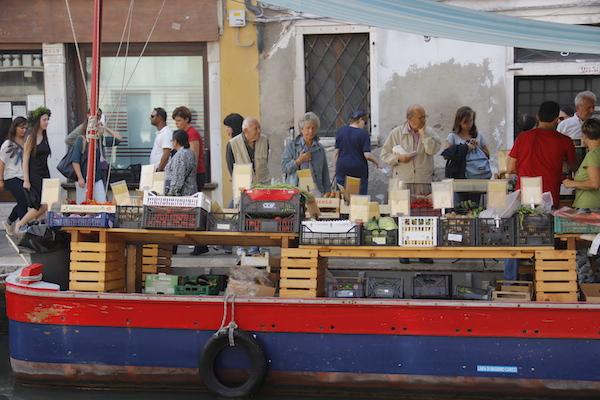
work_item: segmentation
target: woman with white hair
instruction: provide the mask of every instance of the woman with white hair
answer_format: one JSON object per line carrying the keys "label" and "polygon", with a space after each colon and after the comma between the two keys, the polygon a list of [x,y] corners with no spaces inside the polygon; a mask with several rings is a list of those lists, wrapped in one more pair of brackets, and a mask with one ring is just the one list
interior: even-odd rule
{"label": "woman with white hair", "polygon": [[319,116],[312,112],[306,112],[298,123],[299,127],[301,133],[295,138],[287,144],[282,157],[282,169],[286,176],[286,182],[297,186],[299,182],[297,171],[303,169],[310,169],[313,180],[320,193],[323,194],[331,190],[331,185],[325,149],[320,143],[317,135],[320,124]]}

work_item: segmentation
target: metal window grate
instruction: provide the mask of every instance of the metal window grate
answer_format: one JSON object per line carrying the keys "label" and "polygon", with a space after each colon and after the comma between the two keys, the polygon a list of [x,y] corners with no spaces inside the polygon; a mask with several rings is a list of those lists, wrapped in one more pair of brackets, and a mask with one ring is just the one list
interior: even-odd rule
{"label": "metal window grate", "polygon": [[319,136],[334,136],[337,129],[345,124],[349,115],[353,110],[362,109],[369,111],[370,107],[370,71],[369,34],[365,33],[354,34],[304,35],[304,42],[306,111],[313,111],[320,117],[321,123]]}
{"label": "metal window grate", "polygon": [[535,77],[515,77],[515,137],[519,132],[520,128],[517,124],[519,117],[525,114],[536,115],[541,103],[545,101],[557,101],[561,106],[568,105],[573,106],[574,98],[579,91],[590,90],[599,93],[600,87],[600,77],[596,76],[553,76],[549,77],[541,76]]}

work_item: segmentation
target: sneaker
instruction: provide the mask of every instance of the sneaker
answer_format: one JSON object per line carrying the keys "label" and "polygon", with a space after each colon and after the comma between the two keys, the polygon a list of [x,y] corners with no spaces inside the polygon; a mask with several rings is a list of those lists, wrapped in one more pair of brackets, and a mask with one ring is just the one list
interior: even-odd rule
{"label": "sneaker", "polygon": [[12,223],[8,221],[10,220],[6,220],[3,224],[4,227],[7,235],[13,236],[15,233],[15,224],[14,222]]}

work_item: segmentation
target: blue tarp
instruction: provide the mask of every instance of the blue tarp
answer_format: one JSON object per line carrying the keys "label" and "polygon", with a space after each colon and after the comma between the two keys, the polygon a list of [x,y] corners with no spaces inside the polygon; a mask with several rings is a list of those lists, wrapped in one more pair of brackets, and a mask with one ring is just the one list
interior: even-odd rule
{"label": "blue tarp", "polygon": [[544,22],[502,15],[443,4],[428,0],[266,0],[267,3],[293,10],[353,23],[429,36],[511,47],[520,47],[544,50],[587,53],[600,53],[600,27],[593,27]]}

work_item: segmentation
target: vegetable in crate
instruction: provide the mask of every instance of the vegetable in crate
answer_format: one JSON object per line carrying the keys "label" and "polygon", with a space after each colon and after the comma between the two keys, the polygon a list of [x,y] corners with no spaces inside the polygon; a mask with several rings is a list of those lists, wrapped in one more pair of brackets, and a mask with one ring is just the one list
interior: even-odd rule
{"label": "vegetable in crate", "polygon": [[395,221],[393,217],[385,216],[387,217],[381,217],[378,222],[378,228],[384,230],[388,231],[398,229],[398,226]]}

